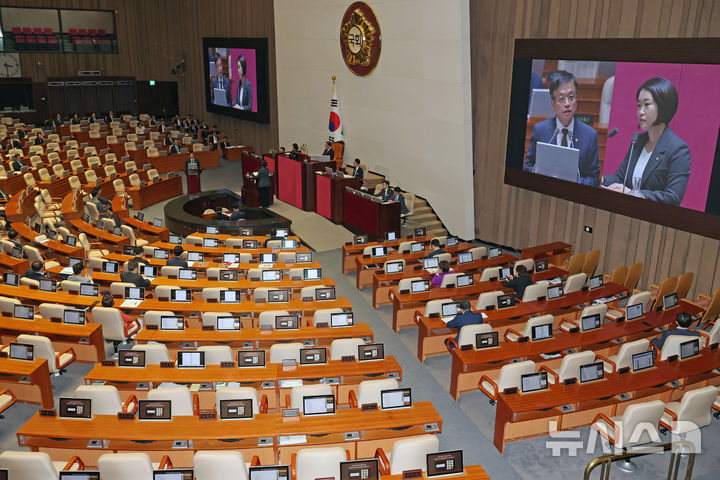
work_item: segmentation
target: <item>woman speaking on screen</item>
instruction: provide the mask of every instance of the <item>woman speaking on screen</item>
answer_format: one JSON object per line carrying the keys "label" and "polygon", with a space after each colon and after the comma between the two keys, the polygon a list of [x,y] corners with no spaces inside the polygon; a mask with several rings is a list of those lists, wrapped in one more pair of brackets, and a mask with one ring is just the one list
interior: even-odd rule
{"label": "woman speaking on screen", "polygon": [[655,76],[642,84],[637,92],[637,115],[639,127],[644,133],[635,134],[625,157],[615,173],[603,177],[602,185],[611,190],[673,205],[680,205],[684,196],[691,171],[691,155],[688,145],[667,126],[678,109],[678,95],[675,86],[665,78]]}

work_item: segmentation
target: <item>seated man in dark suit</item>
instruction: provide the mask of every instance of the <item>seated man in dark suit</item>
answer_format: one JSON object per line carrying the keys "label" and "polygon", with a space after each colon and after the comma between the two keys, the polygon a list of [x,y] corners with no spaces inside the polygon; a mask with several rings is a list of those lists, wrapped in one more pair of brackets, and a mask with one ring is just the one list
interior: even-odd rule
{"label": "seated man in dark suit", "polygon": [[142,246],[135,246],[134,248],[134,252],[135,256],[132,260],[136,261],[139,265],[149,265],[148,261],[143,258],[142,257],[144,253],[144,250]]}
{"label": "seated man in dark suit", "polygon": [[151,281],[142,275],[138,273],[139,267],[138,262],[134,260],[130,260],[128,263],[127,270],[122,272],[121,273],[121,281],[127,283],[131,283],[138,287],[145,288],[151,286]]}
{"label": "seated man in dark suit", "polygon": [[110,123],[113,121],[113,112],[111,108],[107,113],[105,117],[105,123],[109,124]]}
{"label": "seated man in dark suit", "polygon": [[31,268],[26,271],[23,276],[25,278],[29,278],[35,280],[45,279],[47,278],[45,274],[44,267],[43,263],[38,260],[32,262]]}
{"label": "seated man in dark suit", "polygon": [[503,286],[514,289],[517,298],[521,300],[524,294],[525,288],[533,283],[528,271],[526,267],[522,265],[518,265],[516,269],[516,275],[510,275],[507,280],[501,282]]}
{"label": "seated man in dark suit", "polygon": [[164,141],[163,139],[163,144],[165,147],[169,147],[173,145],[174,143],[170,132],[168,131],[165,136]]}
{"label": "seated man in dark suit", "polygon": [[399,202],[400,203],[402,223],[405,224],[409,211],[405,203],[405,197],[401,194],[401,190],[398,186],[394,188],[394,193],[391,200],[395,202]]}
{"label": "seated man in dark suit", "polygon": [[354,161],[354,167],[353,171],[352,176],[356,178],[363,178],[364,176],[364,172],[361,166],[360,165],[360,161],[357,157]]}
{"label": "seated man in dark suit", "polygon": [[13,160],[11,164],[11,168],[12,167],[14,171],[21,171],[23,167],[27,166],[26,165],[20,156],[16,154],[16,155],[13,156]]}
{"label": "seated man in dark suit", "polygon": [[8,147],[8,149],[18,148],[21,149],[22,147],[22,143],[18,138],[14,138],[10,140]]}
{"label": "seated man in dark suit", "polygon": [[59,127],[63,125],[64,123],[64,121],[63,121],[60,113],[59,112],[53,120],[53,126],[55,127]]}
{"label": "seated man in dark suit", "polygon": [[440,243],[438,239],[432,239],[430,245],[431,251],[427,256],[427,258],[431,258],[441,254],[446,253],[445,251],[440,248]]}
{"label": "seated man in dark suit", "polygon": [[87,119],[89,124],[97,123],[98,121],[97,117],[95,112],[92,112],[88,119]]}
{"label": "seated man in dark suit", "polygon": [[[456,343],[459,339],[459,332],[462,327],[469,325],[484,324],[484,317],[482,313],[472,312],[470,301],[464,300],[460,302],[459,307],[462,312],[458,314],[451,320],[447,322],[446,326],[449,328],[457,329],[458,333],[455,338]],[[455,346],[451,344],[451,350]]]}
{"label": "seated man in dark suit", "polygon": [[670,328],[665,330],[660,337],[657,337],[651,340],[651,345],[657,348],[657,352],[661,351],[668,337],[672,335],[683,335],[691,337],[700,337],[700,332],[690,328],[692,321],[692,317],[686,312],[681,312],[676,315],[677,328]]}
{"label": "seated man in dark suit", "polygon": [[393,193],[391,189],[387,180],[383,180],[382,183],[382,189],[374,196],[380,197],[383,202],[390,201],[393,195]]}
{"label": "seated man in dark suit", "polygon": [[24,139],[27,135],[27,133],[24,127],[20,126],[16,128],[15,132],[19,140],[20,140]]}
{"label": "seated man in dark suit", "polygon": [[328,141],[325,144],[325,148],[322,154],[322,155],[326,155],[330,157],[330,161],[334,159],[334,151],[332,148],[332,142]]}
{"label": "seated man in dark suit", "polygon": [[180,153],[181,148],[179,139],[176,138],[173,145],[171,146],[169,150],[169,154],[176,154]]}
{"label": "seated man in dark suit", "polygon": [[224,150],[230,146],[230,144],[226,136],[224,135],[223,135],[219,145],[222,150]]}
{"label": "seated man in dark suit", "polygon": [[70,122],[72,126],[73,125],[79,125],[81,121],[77,113],[75,113],[71,118]]}
{"label": "seated man in dark suit", "polygon": [[184,260],[181,256],[184,250],[182,246],[176,245],[173,250],[173,257],[167,260],[167,266],[178,266],[183,268],[187,268],[188,264],[186,260]]}
{"label": "seated man in dark suit", "polygon": [[43,135],[42,132],[38,132],[35,139],[34,144],[35,145],[43,145],[45,140]]}
{"label": "seated man in dark suit", "polygon": [[18,235],[18,234],[17,230],[11,229],[7,231],[7,236],[6,240],[10,241],[15,247],[20,248],[22,249],[22,245],[20,243],[17,239]]}

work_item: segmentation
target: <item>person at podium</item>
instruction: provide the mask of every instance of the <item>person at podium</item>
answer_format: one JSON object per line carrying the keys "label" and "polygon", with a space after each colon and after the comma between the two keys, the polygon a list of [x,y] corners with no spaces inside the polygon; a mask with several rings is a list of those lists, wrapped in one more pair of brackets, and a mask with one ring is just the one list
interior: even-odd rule
{"label": "person at podium", "polygon": [[190,151],[188,157],[185,162],[185,169],[187,170],[191,168],[200,169],[200,165],[198,160],[195,158],[194,153],[193,151]]}
{"label": "person at podium", "polygon": [[524,170],[535,173],[537,142],[547,143],[579,150],[578,171],[578,183],[595,187],[599,186],[600,172],[598,138],[597,131],[590,126],[574,118],[577,107],[578,83],[574,75],[566,71],[558,71],[549,73],[551,105],[556,116],[540,122],[534,126],[525,161]]}
{"label": "person at podium", "polygon": [[325,148],[322,154],[322,155],[327,156],[329,156],[329,159],[332,160],[334,159],[334,151],[332,148],[332,144],[330,141],[326,141],[328,142],[325,142]]}
{"label": "person at podium", "polygon": [[270,192],[271,188],[270,171],[267,167],[267,161],[263,159],[261,162],[261,166],[258,170],[257,175],[257,184],[261,199],[261,204],[263,208],[267,208],[270,203]]}
{"label": "person at podium", "polygon": [[360,165],[360,161],[357,157],[354,161],[354,165],[353,172],[352,176],[355,178],[364,178],[364,172],[361,166]]}

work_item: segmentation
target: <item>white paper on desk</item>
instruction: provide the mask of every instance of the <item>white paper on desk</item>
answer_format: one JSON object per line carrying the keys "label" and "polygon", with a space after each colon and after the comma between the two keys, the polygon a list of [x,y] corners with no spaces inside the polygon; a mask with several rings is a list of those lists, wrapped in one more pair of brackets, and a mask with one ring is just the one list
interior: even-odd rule
{"label": "white paper on desk", "polygon": [[258,264],[258,268],[261,269],[268,269],[273,267],[274,265],[270,263],[260,263],[262,264]]}
{"label": "white paper on desk", "polygon": [[542,354],[541,352],[540,356],[544,359],[549,359],[561,357],[561,354]]}
{"label": "white paper on desk", "polygon": [[119,306],[122,308],[135,308],[139,306],[142,301],[143,300],[138,300],[128,299],[123,301],[123,303]]}
{"label": "white paper on desk", "polygon": [[237,269],[239,267],[239,263],[228,263],[230,264],[225,264],[225,267],[231,269]]}
{"label": "white paper on desk", "polygon": [[196,263],[193,261],[189,261],[187,262],[188,264],[188,268],[193,267],[193,265]]}
{"label": "white paper on desk", "polygon": [[61,275],[71,275],[74,273],[72,268],[70,267],[65,267],[58,273]]}
{"label": "white paper on desk", "polygon": [[285,445],[302,444],[307,442],[307,438],[306,435],[288,435],[284,436],[278,436],[278,445]]}
{"label": "white paper on desk", "polygon": [[45,235],[39,235],[34,238],[34,241],[40,243],[47,243],[49,240],[47,236]]}

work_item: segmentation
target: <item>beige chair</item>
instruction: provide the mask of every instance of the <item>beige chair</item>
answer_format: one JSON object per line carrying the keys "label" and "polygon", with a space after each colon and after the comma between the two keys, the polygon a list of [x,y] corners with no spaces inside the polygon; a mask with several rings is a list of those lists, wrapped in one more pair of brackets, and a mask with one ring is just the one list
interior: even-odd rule
{"label": "beige chair", "polygon": [[90,168],[97,168],[102,166],[101,161],[99,156],[90,156],[87,161],[89,169]]}
{"label": "beige chair", "polygon": [[682,274],[678,278],[678,283],[676,288],[676,292],[678,295],[678,300],[686,299],[689,292],[692,286],[694,278],[694,272],[687,272]]}
{"label": "beige chair", "polygon": [[479,294],[478,300],[474,309],[479,311],[486,310],[490,306],[497,307],[497,298],[502,295],[504,295],[504,291],[500,290],[495,291],[487,292]]}
{"label": "beige chair", "polygon": [[[38,308],[41,319],[42,318],[53,320],[62,320],[65,311],[73,308],[64,304],[50,303],[46,302],[40,304]],[[0,307],[4,312],[5,308],[1,302]],[[17,300],[16,298],[11,300]],[[18,304],[20,304],[18,299]]]}
{"label": "beige chair", "polygon": [[43,164],[41,157],[37,155],[34,155],[30,157],[31,166],[34,168],[40,168]]}
{"label": "beige chair", "polygon": [[549,373],[548,380],[551,384],[564,382],[567,379],[573,378],[578,379],[580,378],[580,368],[581,366],[590,364],[595,362],[595,353],[592,351],[583,351],[565,355],[562,360],[557,372],[544,365],[540,367],[540,371],[546,371]]}
{"label": "beige chair", "polygon": [[487,255],[487,248],[485,247],[474,247],[468,251],[472,254],[472,258],[475,262],[475,260],[480,260],[483,256]]}
{"label": "beige chair", "polygon": [[502,267],[498,266],[496,267],[488,267],[483,270],[481,275],[480,282],[484,282],[491,281],[491,279],[499,279],[500,272]]}
{"label": "beige chair", "polygon": [[131,186],[135,186],[139,187],[141,183],[140,177],[137,173],[133,173],[128,177],[129,183],[130,181]]}
{"label": "beige chair", "polygon": [[157,169],[152,168],[147,171],[147,173],[148,179],[152,182],[159,180],[160,177],[158,172]]}
{"label": "beige chair", "polygon": [[136,171],[137,170],[136,163],[133,161],[128,161],[124,163],[125,168],[125,172],[126,174],[130,174]]}
{"label": "beige chair", "polygon": [[113,175],[117,175],[117,173],[116,169],[114,165],[106,165],[104,168],[105,173],[106,177],[110,177]]}
{"label": "beige chair", "polygon": [[121,399],[118,391],[115,386],[105,385],[79,385],[72,394],[76,398],[91,399],[92,415],[115,415],[126,412],[133,413],[137,411],[138,405],[137,398],[132,393],[124,403]]}
{"label": "beige chair", "polygon": [[82,189],[82,185],[78,177],[79,176],[74,175],[70,176],[68,180],[69,186],[73,191],[78,191]]}
{"label": "beige chair", "polygon": [[9,479],[14,480],[15,478],[23,480],[57,480],[59,471],[76,470],[79,468],[78,457],[73,457],[70,462],[53,462],[49,454],[44,452],[36,452],[8,450],[0,453],[0,469],[7,469],[9,472]]}
{"label": "beige chair", "polygon": [[270,347],[269,354],[269,363],[282,363],[283,360],[290,359],[294,359],[298,364],[300,359],[300,349],[304,347],[302,343],[283,343],[281,344],[274,344]]}
{"label": "beige chair", "polygon": [[291,459],[291,469],[295,474],[294,480],[314,480],[320,478],[340,478],[340,463],[350,460],[350,453],[342,447],[336,446],[337,447],[311,448],[303,448],[292,454]]}
{"label": "beige chair", "polygon": [[358,386],[357,395],[354,390],[350,390],[349,395],[349,403],[351,408],[357,408],[369,404],[381,405],[381,392],[384,390],[391,390],[396,389],[399,387],[397,379],[383,378],[385,379],[369,380],[362,380]]}
{"label": "beige chair", "polygon": [[708,386],[685,392],[681,400],[666,403],[664,407],[664,412],[659,422],[660,426],[666,430],[670,431],[674,434],[682,434],[709,425],[711,421],[712,406],[718,397],[718,388],[714,386]]}
{"label": "beige chair", "polygon": [[458,276],[462,274],[463,273],[454,272],[450,272],[443,276],[441,283],[440,288],[450,288],[456,286],[456,280]]}
{"label": "beige chair", "polygon": [[342,360],[343,357],[349,357],[351,356],[357,358],[359,344],[364,346],[365,342],[362,338],[341,338],[339,339],[335,339],[331,342],[330,351],[330,360]]}
{"label": "beige chair", "polygon": [[[308,396],[331,395],[334,393],[331,385],[323,384],[312,384],[308,385],[304,385],[292,387],[289,395],[286,396],[286,408],[296,408],[302,411],[304,398]],[[290,401],[288,405],[287,401],[288,396]]]}
{"label": "beige chair", "polygon": [[195,480],[212,480],[224,478],[233,478],[239,480],[248,480],[248,468],[241,452],[232,450],[207,450],[196,452],[193,458],[193,471]]}
{"label": "beige chair", "polygon": [[52,168],[54,174],[58,177],[63,177],[66,173],[63,165],[61,164],[54,164]]}
{"label": "beige chair", "polygon": [[538,300],[538,298],[543,297],[547,298],[547,284],[534,284],[526,287],[523,295],[522,302],[529,302]]}
{"label": "beige chair", "polygon": [[137,246],[143,246],[148,245],[148,241],[143,239],[139,239],[135,237],[134,230],[129,226],[124,224],[120,227],[123,236],[130,238],[130,245]]}
{"label": "beige chair", "polygon": [[585,261],[585,253],[579,252],[571,256],[567,267],[568,275],[573,275],[581,272]]}
{"label": "beige chair", "polygon": [[597,415],[592,425],[602,436],[617,448],[626,448],[637,445],[659,441],[657,428],[665,406],[661,400],[654,400],[649,402],[637,403],[628,406],[622,416],[608,417],[602,413]]}
{"label": "beige chair", "polygon": [[48,168],[40,168],[38,171],[38,175],[41,181],[50,181],[51,179],[50,175],[47,169]]}
{"label": "beige chair", "polygon": [[230,347],[226,345],[207,345],[198,347],[198,351],[205,352],[205,365],[219,365],[223,362],[234,362],[233,353]]}
{"label": "beige chair", "polygon": [[[458,336],[457,345],[460,347],[467,345],[471,345],[475,349],[476,341],[476,335],[492,331],[491,324],[479,324],[467,325],[460,328]],[[455,339],[449,339],[450,342],[455,342]]]}
{"label": "beige chair", "polygon": [[593,276],[598,265],[600,260],[601,252],[600,250],[590,250],[586,255],[581,271],[586,274],[587,278]]}
{"label": "beige chair", "polygon": [[637,285],[642,274],[643,264],[642,262],[637,262],[629,267],[627,276],[625,281],[624,286],[629,292],[633,292]]}
{"label": "beige chair", "polygon": [[104,155],[106,156],[104,157],[106,165],[107,164],[113,164],[117,162],[117,158],[115,153],[110,152]]}
{"label": "beige chair", "polygon": [[580,291],[585,285],[588,277],[586,273],[582,272],[577,274],[569,276],[564,286],[564,294],[568,294],[574,292]]}
{"label": "beige chair", "polygon": [[503,338],[507,341],[515,342],[524,337],[532,338],[532,334],[533,328],[545,325],[549,325],[551,332],[554,324],[554,318],[552,314],[547,314],[528,319],[522,332],[519,332],[511,327],[507,328]]}
{"label": "beige chair", "polygon": [[97,183],[97,176],[94,170],[87,170],[84,172],[85,180],[86,178],[86,183],[90,185],[93,185]]}
{"label": "beige chair", "polygon": [[82,162],[79,160],[72,160],[70,163],[70,167],[73,173],[78,173],[84,170],[84,166]]}
{"label": "beige chair", "polygon": [[[157,148],[153,146],[149,146],[151,147],[147,148],[147,157],[150,158],[154,158],[159,157],[159,153]],[[151,141],[150,141],[151,143],[153,142]]]}
{"label": "beige chair", "polygon": [[0,420],[4,419],[3,413],[10,407],[15,404],[17,400],[15,396],[10,390],[6,389],[2,389],[0,392]]}
{"label": "beige chair", "polygon": [[201,312],[201,320],[202,326],[212,326],[214,329],[217,325],[217,317],[231,317],[236,316],[230,312]]}
{"label": "beige chair", "polygon": [[[0,312],[8,316],[14,316],[14,306],[22,304],[20,300],[16,298],[4,297],[0,297]],[[49,318],[48,316],[43,318]]]}
{"label": "beige chair", "polygon": [[641,339],[630,342],[626,342],[621,345],[616,355],[607,357],[603,355],[597,354],[596,359],[603,361],[603,366],[606,373],[614,373],[619,369],[631,366],[631,361],[633,355],[647,351],[649,346],[649,339]]}
{"label": "beige chair", "polygon": [[494,405],[497,400],[499,393],[503,393],[505,389],[514,387],[520,389],[521,376],[525,375],[535,373],[536,364],[531,360],[507,364],[501,367],[498,377],[494,379],[484,374],[479,381],[478,388],[489,397],[491,405]]}
{"label": "beige chair", "polygon": [[101,325],[104,339],[113,343],[115,347],[121,342],[125,341],[133,336],[140,331],[141,327],[139,320],[135,319],[131,326],[126,326],[123,320],[119,309],[108,307],[95,306],[92,311],[93,322]]}
{"label": "beige chair", "polygon": [[114,135],[108,135],[106,138],[107,145],[108,144],[115,144],[119,143],[118,141],[117,134],[116,136],[114,131],[113,134]]}
{"label": "beige chair", "polygon": [[685,342],[691,341],[697,338],[699,341],[699,348],[703,349],[706,343],[706,338],[702,335],[698,337],[683,335],[669,335],[666,339],[660,352],[659,357],[661,361],[666,359],[671,356],[680,356],[680,345]]}
{"label": "beige chair", "polygon": [[32,173],[28,172],[23,175],[23,178],[25,182],[26,186],[30,186],[31,187],[36,186],[36,182],[34,177]]}
{"label": "beige chair", "polygon": [[55,351],[49,338],[43,336],[22,334],[17,337],[17,343],[24,343],[33,345],[33,354],[35,358],[43,359],[47,360],[48,367],[51,374],[62,374],[64,369],[76,359],[76,354],[72,347],[68,347],[59,352]]}
{"label": "beige chair", "polygon": [[197,415],[199,408],[199,401],[198,396],[191,393],[188,387],[181,386],[176,387],[158,388],[151,389],[147,395],[148,400],[169,400],[171,403],[171,413],[172,417]]}
{"label": "beige chair", "polygon": [[78,236],[78,240],[80,244],[85,252],[86,258],[97,257],[104,257],[109,255],[109,250],[102,248],[93,248],[93,246],[98,246],[102,247],[102,243],[96,242],[90,242],[84,232],[80,232]]}
{"label": "beige chair", "polygon": [[643,304],[643,313],[646,313],[648,310],[648,306],[652,300],[650,292],[641,292],[631,295],[627,302],[625,309],[621,309],[614,307],[610,306],[607,313],[606,312],[606,317],[615,320],[620,317],[625,317],[627,307],[639,304]]}
{"label": "beige chair", "polygon": [[103,480],[126,480],[130,479],[141,480],[149,480],[153,478],[153,465],[149,456],[147,453],[107,453],[100,456],[97,461],[98,469]]}
{"label": "beige chair", "polygon": [[439,439],[434,435],[427,434],[419,436],[407,438],[395,441],[390,454],[386,454],[382,448],[376,449],[375,457],[379,459],[379,467],[381,475],[399,475],[406,471],[415,470],[419,470],[426,471],[427,459],[427,455],[439,451]]}
{"label": "beige chair", "polygon": [[258,321],[258,328],[269,327],[274,329],[276,324],[276,316],[285,316],[289,315],[289,312],[285,310],[271,310],[267,311],[264,311],[259,314]]}
{"label": "beige chair", "polygon": [[136,344],[132,346],[132,350],[140,350],[145,352],[146,365],[158,365],[162,362],[168,362],[172,360],[165,344]]}
{"label": "beige chair", "polygon": [[676,291],[678,282],[678,277],[668,277],[662,281],[654,296],[654,302],[652,305],[651,309],[655,309],[659,306],[662,306],[663,297]]}
{"label": "beige chair", "polygon": [[252,387],[218,387],[215,396],[215,402],[217,410],[219,411],[220,403],[223,400],[241,400],[250,399],[252,402],[253,415],[255,415],[267,413],[268,408],[267,395],[262,395],[262,400],[258,401],[258,395],[256,389]]}
{"label": "beige chair", "polygon": [[406,291],[410,291],[412,283],[413,282],[419,280],[423,280],[423,277],[417,276],[419,277],[412,277],[400,279],[400,280],[398,284],[398,290],[399,292]]}
{"label": "beige chair", "polygon": [[97,155],[97,151],[95,146],[88,146],[84,148],[84,157],[95,156]]}
{"label": "beige chair", "polygon": [[312,321],[312,325],[315,326],[319,324],[325,324],[329,326],[331,322],[331,314],[342,313],[345,311],[341,308],[329,308],[327,309],[318,309],[314,312]]}
{"label": "beige chair", "polygon": [[116,193],[116,194],[120,194],[125,193],[126,189],[122,179],[115,179],[113,182],[113,186]]}

